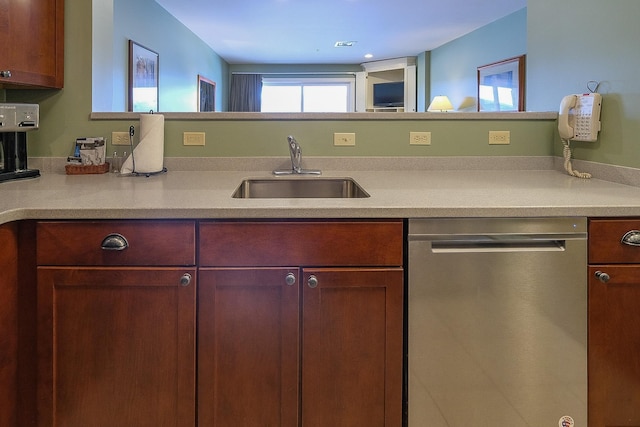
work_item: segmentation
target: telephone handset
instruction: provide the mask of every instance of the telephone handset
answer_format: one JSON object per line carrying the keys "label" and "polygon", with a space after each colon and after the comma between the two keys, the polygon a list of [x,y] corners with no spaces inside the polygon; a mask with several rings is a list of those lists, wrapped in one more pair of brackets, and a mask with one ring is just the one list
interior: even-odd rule
{"label": "telephone handset", "polygon": [[588,93],[590,94],[570,95],[564,97],[561,102],[558,120],[558,129],[562,140],[592,141],[596,141],[598,132],[600,131],[600,125],[601,95],[597,93]]}
{"label": "telephone handset", "polygon": [[584,173],[573,170],[571,163],[571,150],[569,144],[569,140],[586,141],[596,141],[598,133],[601,127],[600,118],[600,114],[602,99],[601,95],[597,93],[587,93],[589,94],[571,95],[565,96],[562,100],[560,106],[558,120],[558,130],[564,145],[564,165],[567,172],[573,176],[586,179],[591,178],[590,173]]}

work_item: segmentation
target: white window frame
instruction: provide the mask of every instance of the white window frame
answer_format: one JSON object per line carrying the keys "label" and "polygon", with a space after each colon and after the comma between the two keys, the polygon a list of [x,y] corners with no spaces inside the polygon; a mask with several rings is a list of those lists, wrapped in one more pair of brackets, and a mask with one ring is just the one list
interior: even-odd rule
{"label": "white window frame", "polygon": [[[276,86],[299,86],[346,85],[347,87],[347,112],[355,112],[355,75],[353,76],[329,77],[305,77],[301,78],[295,77],[263,77],[262,81],[263,85]],[[304,91],[302,91],[301,100],[301,111],[304,104]]]}

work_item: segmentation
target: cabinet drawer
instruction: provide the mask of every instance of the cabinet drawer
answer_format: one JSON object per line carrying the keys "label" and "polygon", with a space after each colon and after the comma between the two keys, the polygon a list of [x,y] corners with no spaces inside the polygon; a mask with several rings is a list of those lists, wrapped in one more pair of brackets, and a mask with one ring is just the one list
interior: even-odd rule
{"label": "cabinet drawer", "polygon": [[623,243],[623,237],[630,232],[637,231],[636,242],[640,245],[640,219],[595,219],[589,221],[589,264],[600,263],[612,264],[619,263],[640,263],[640,247]]}
{"label": "cabinet drawer", "polygon": [[261,222],[204,222],[200,224],[200,266],[303,266],[308,265],[321,266],[401,266],[403,261],[403,224],[401,220],[381,221],[325,221],[311,222],[307,221]]}
{"label": "cabinet drawer", "polygon": [[[152,266],[162,265],[173,266],[182,266],[195,265],[195,221],[135,221],[66,221],[38,222],[37,227],[37,265],[81,266],[88,265],[114,266],[119,265]],[[118,235],[126,239],[126,246],[119,251],[117,247],[123,241]],[[104,249],[103,244],[112,247]]]}

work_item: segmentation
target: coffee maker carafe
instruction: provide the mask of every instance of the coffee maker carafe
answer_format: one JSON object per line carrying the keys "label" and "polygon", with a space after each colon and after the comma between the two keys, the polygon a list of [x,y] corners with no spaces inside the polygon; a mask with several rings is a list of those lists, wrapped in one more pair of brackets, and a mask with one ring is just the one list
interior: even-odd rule
{"label": "coffee maker carafe", "polygon": [[29,169],[27,165],[27,132],[38,129],[39,125],[39,105],[35,104],[0,103],[0,182],[13,179],[36,177],[40,175],[39,170],[35,169]]}

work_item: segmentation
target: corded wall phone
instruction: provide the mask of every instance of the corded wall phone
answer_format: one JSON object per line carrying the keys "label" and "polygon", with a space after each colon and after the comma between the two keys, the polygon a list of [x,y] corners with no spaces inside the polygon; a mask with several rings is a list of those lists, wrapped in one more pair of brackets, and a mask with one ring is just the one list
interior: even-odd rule
{"label": "corded wall phone", "polygon": [[600,117],[602,98],[600,94],[596,93],[567,95],[561,101],[558,119],[558,130],[564,145],[564,157],[565,161],[564,165],[566,170],[570,175],[582,178],[591,178],[591,175],[587,173],[582,173],[572,169],[571,162],[571,151],[569,145],[569,140],[584,141],[597,141],[597,135],[601,128]]}
{"label": "corded wall phone", "polygon": [[561,138],[565,140],[590,141],[597,141],[597,134],[600,130],[600,125],[601,95],[597,93],[588,93],[590,94],[572,95],[565,96],[561,101],[558,122],[558,127]]}

